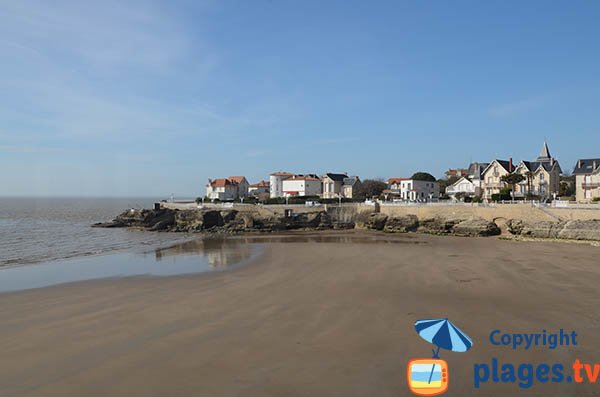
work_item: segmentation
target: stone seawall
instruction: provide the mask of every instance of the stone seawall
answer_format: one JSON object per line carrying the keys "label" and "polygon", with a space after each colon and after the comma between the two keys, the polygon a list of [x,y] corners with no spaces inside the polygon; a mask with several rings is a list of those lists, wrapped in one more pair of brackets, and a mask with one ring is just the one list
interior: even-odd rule
{"label": "stone seawall", "polygon": [[[381,206],[380,212],[387,215],[394,216],[402,216],[412,214],[416,215],[420,218],[445,217],[458,217],[467,218],[471,217],[494,221],[500,219],[519,219],[525,221],[589,220],[600,219],[600,206],[596,209],[577,209],[545,207],[539,208],[534,206],[523,204],[506,204],[491,207],[460,205],[426,205],[404,206],[389,206],[385,205]],[[356,208],[358,212],[373,212],[373,206],[360,206]]]}

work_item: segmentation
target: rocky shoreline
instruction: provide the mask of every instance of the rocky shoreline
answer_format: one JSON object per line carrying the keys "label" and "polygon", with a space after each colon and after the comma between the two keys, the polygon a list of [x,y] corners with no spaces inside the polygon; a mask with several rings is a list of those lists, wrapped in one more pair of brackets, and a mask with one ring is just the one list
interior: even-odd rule
{"label": "rocky shoreline", "polygon": [[439,217],[419,219],[416,215],[390,216],[380,213],[358,213],[348,221],[340,221],[326,211],[294,214],[288,216],[262,215],[257,212],[239,211],[232,209],[214,209],[180,210],[162,208],[156,209],[129,210],[120,214],[111,222],[95,224],[91,226],[104,228],[125,227],[153,231],[233,234],[253,232],[261,232],[265,233],[295,230],[321,230],[364,229],[382,231],[388,233],[406,233],[410,232],[471,237],[497,236],[503,234],[516,237],[569,240],[600,241],[600,220],[542,221],[525,221],[511,218],[501,225],[481,218]]}

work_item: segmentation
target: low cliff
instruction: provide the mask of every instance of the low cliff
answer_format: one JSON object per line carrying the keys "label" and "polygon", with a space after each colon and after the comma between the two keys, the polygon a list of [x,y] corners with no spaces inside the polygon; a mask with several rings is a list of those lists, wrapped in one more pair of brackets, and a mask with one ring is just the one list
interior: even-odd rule
{"label": "low cliff", "polygon": [[289,217],[279,216],[267,216],[261,215],[257,212],[239,212],[235,210],[216,210],[212,209],[192,210],[163,209],[154,210],[149,209],[137,210],[129,210],[120,214],[111,222],[94,224],[93,227],[111,228],[116,227],[130,227],[153,231],[188,232],[217,232],[230,233],[254,231],[261,231],[266,232],[292,230],[313,230],[353,228],[354,224],[350,222],[341,222],[333,221],[325,211],[319,212],[295,214]]}
{"label": "low cliff", "polygon": [[[225,233],[260,232],[271,232],[292,230],[361,229],[376,230],[391,233],[401,233],[414,232],[441,235],[450,235],[474,237],[480,237],[500,235],[502,231],[498,225],[491,221],[474,217],[440,216],[420,218],[413,214],[398,216],[392,216],[381,213],[357,213],[351,218],[340,220],[340,217],[333,217],[325,211],[294,214],[288,217],[277,215],[265,215],[258,212],[241,212],[231,209],[216,210],[212,209],[176,210],[163,208],[155,210],[146,209],[140,210],[128,210],[119,215],[111,222],[94,224],[93,227],[130,227],[153,231]],[[510,235],[521,237],[554,239],[600,241],[600,220],[542,221],[525,221],[517,219],[509,219],[503,226]]]}

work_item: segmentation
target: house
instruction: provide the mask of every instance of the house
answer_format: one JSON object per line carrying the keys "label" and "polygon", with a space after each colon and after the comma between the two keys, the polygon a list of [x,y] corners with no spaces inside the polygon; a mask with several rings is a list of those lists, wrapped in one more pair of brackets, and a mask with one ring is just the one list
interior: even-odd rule
{"label": "house", "polygon": [[277,198],[284,197],[283,190],[283,181],[288,178],[295,175],[292,173],[279,171],[274,173],[270,174],[270,198]]}
{"label": "house", "polygon": [[361,182],[358,176],[351,176],[344,178],[342,185],[341,193],[342,197],[347,198],[354,198],[357,192],[357,190],[361,184]]}
{"label": "house", "polygon": [[388,178],[388,189],[383,193],[399,196],[402,200],[409,201],[426,201],[435,198],[435,199],[439,198],[439,183],[435,181],[426,181],[407,178]]}
{"label": "house", "polygon": [[322,183],[322,197],[326,199],[331,198],[336,198],[341,195],[343,183],[345,178],[349,178],[346,173],[342,174],[336,173],[328,173],[323,175],[321,179]]}
{"label": "house", "polygon": [[468,197],[479,197],[481,193],[481,187],[477,186],[470,180],[466,177],[462,177],[454,183],[446,187],[445,193],[453,199],[457,201],[461,198]]}
{"label": "house", "polygon": [[249,183],[245,177],[243,176],[231,176],[226,179],[228,179],[238,185],[238,197],[247,197],[248,195]]}
{"label": "house", "polygon": [[467,177],[473,184],[477,188],[479,188],[479,192],[478,194],[480,197],[483,187],[483,172],[489,165],[489,163],[478,162],[474,162],[469,165],[468,170]]}
{"label": "house", "polygon": [[218,200],[223,201],[234,200],[239,197],[238,192],[238,185],[237,183],[226,178],[221,178],[217,179],[209,179],[206,188],[206,195],[208,199],[213,200]]}
{"label": "house", "polygon": [[389,194],[396,196],[400,196],[401,194],[401,184],[403,181],[407,181],[411,179],[409,178],[389,178],[387,181],[388,189],[385,190],[384,193]]}
{"label": "house", "polygon": [[314,176],[308,175],[294,175],[282,181],[282,189],[284,197],[299,196],[319,196],[321,193],[322,185],[320,179]]}
{"label": "house", "polygon": [[270,188],[270,182],[266,181],[263,180],[259,182],[254,184],[249,185],[248,190],[248,194],[251,196],[258,196],[262,194],[269,194]]}
{"label": "house", "polygon": [[579,159],[577,162],[573,172],[575,176],[575,182],[576,186],[575,190],[576,194],[576,200],[580,202],[589,202],[600,197],[600,158],[593,158],[589,159]]}
{"label": "house", "polygon": [[459,177],[457,178],[463,177],[468,175],[469,170],[467,169],[462,168],[459,168],[455,169],[448,169],[445,174],[447,179],[454,177]]}
{"label": "house", "polygon": [[515,186],[514,195],[515,198],[520,198],[535,197],[543,201],[553,198],[559,193],[561,168],[557,160],[552,157],[549,150],[545,141],[538,158],[534,161],[521,161],[514,171],[524,176],[524,180]]}
{"label": "house", "polygon": [[482,191],[482,195],[484,199],[491,200],[493,194],[499,194],[501,189],[507,188],[507,184],[500,179],[505,175],[508,175],[514,171],[514,166],[511,158],[508,160],[503,160],[495,159],[485,168],[481,174],[483,182]]}

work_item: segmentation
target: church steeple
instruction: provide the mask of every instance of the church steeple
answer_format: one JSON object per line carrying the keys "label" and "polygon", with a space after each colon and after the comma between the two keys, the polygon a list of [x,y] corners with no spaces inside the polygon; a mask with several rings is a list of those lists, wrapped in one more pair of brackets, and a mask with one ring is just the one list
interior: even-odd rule
{"label": "church steeple", "polygon": [[544,141],[544,143],[540,153],[537,159],[538,162],[551,161],[552,158],[546,141]]}

